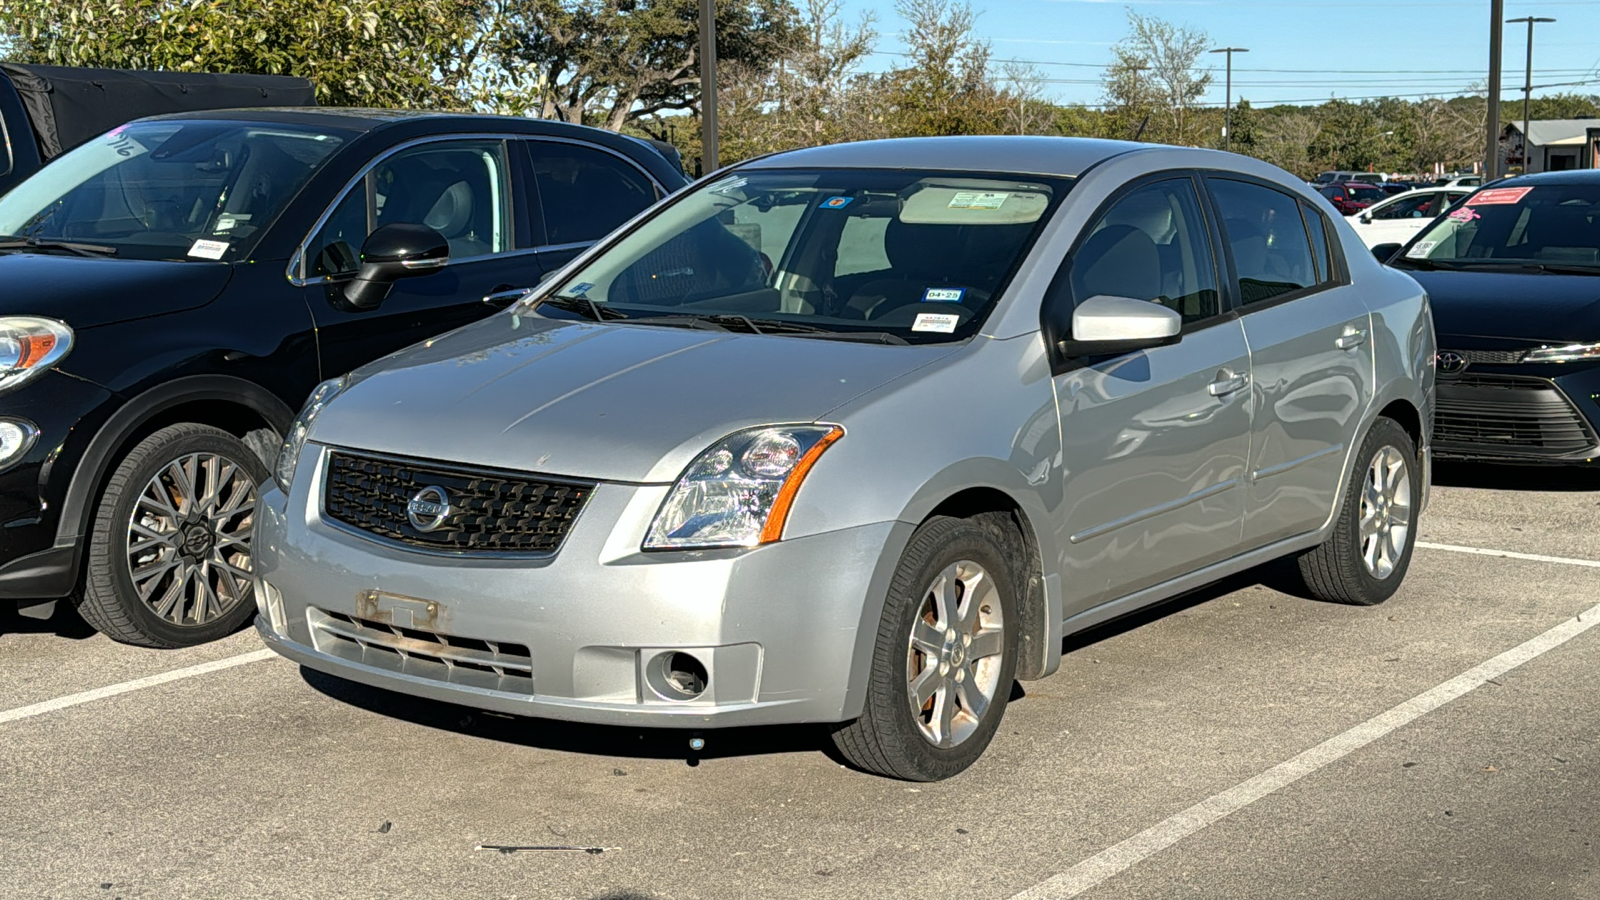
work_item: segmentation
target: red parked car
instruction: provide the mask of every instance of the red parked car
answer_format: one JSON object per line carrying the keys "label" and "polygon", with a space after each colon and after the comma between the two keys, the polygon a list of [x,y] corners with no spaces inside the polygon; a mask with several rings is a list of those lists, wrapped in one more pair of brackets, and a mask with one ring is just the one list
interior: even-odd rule
{"label": "red parked car", "polygon": [[1342,215],[1352,215],[1381,200],[1386,199],[1388,195],[1378,186],[1362,182],[1347,181],[1323,186],[1316,188],[1320,193],[1329,199]]}

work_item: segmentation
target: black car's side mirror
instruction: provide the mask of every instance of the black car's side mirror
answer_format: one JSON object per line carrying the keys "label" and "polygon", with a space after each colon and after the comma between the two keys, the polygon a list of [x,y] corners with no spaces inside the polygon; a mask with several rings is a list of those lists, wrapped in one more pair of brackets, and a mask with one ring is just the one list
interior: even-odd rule
{"label": "black car's side mirror", "polygon": [[1403,246],[1399,243],[1390,242],[1380,244],[1373,247],[1372,252],[1375,258],[1381,263],[1387,264]]}
{"label": "black car's side mirror", "polygon": [[449,264],[449,242],[436,230],[425,225],[397,223],[380,227],[369,235],[362,246],[360,267],[354,278],[343,287],[344,299],[356,309],[372,309],[378,307],[387,296],[394,281],[405,277],[426,274]]}

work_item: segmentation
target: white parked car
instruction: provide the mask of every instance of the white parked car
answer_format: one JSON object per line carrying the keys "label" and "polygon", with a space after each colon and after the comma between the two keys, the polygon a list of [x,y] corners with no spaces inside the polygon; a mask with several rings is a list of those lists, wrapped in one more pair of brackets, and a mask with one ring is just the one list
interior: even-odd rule
{"label": "white parked car", "polygon": [[1471,188],[1425,188],[1408,191],[1388,198],[1347,217],[1349,223],[1369,248],[1388,243],[1404,243],[1451,207],[1457,201],[1471,193]]}

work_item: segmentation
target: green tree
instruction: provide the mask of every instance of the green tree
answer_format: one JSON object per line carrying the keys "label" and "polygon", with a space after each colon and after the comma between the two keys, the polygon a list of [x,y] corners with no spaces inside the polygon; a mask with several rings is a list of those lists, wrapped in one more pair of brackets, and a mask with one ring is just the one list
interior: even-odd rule
{"label": "green tree", "polygon": [[484,24],[494,11],[489,0],[437,0],[425,3],[393,4],[370,0],[5,0],[0,5],[0,32],[7,36],[12,59],[50,64],[123,68],[295,75],[310,78],[317,86],[319,101],[336,105],[458,107],[470,103],[470,84],[486,40]]}
{"label": "green tree", "polygon": [[990,75],[991,47],[975,35],[976,16],[967,4],[950,0],[896,0],[896,10],[907,26],[900,36],[908,48],[908,64],[892,69],[878,80],[885,119],[892,133],[899,136],[991,134],[1004,132],[1005,99]]}
{"label": "green tree", "polygon": [[[1212,42],[1203,30],[1174,24],[1153,16],[1147,16],[1128,10],[1130,35],[1112,49],[1115,59],[1108,73],[1108,81],[1115,85],[1125,72],[1139,85],[1129,97],[1142,101],[1148,99],[1158,105],[1164,115],[1154,138],[1176,144],[1200,144],[1191,115],[1192,109],[1211,84],[1212,74],[1198,63]],[[1147,84],[1150,94],[1143,94]]]}

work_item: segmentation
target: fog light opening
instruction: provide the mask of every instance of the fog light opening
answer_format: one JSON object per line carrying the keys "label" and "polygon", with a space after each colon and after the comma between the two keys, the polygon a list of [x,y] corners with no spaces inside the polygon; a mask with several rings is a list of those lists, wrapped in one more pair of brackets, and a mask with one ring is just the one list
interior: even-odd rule
{"label": "fog light opening", "polygon": [[682,652],[673,652],[662,656],[663,679],[670,695],[676,694],[678,699],[693,699],[704,693],[709,681],[709,675],[704,665],[692,655]]}

